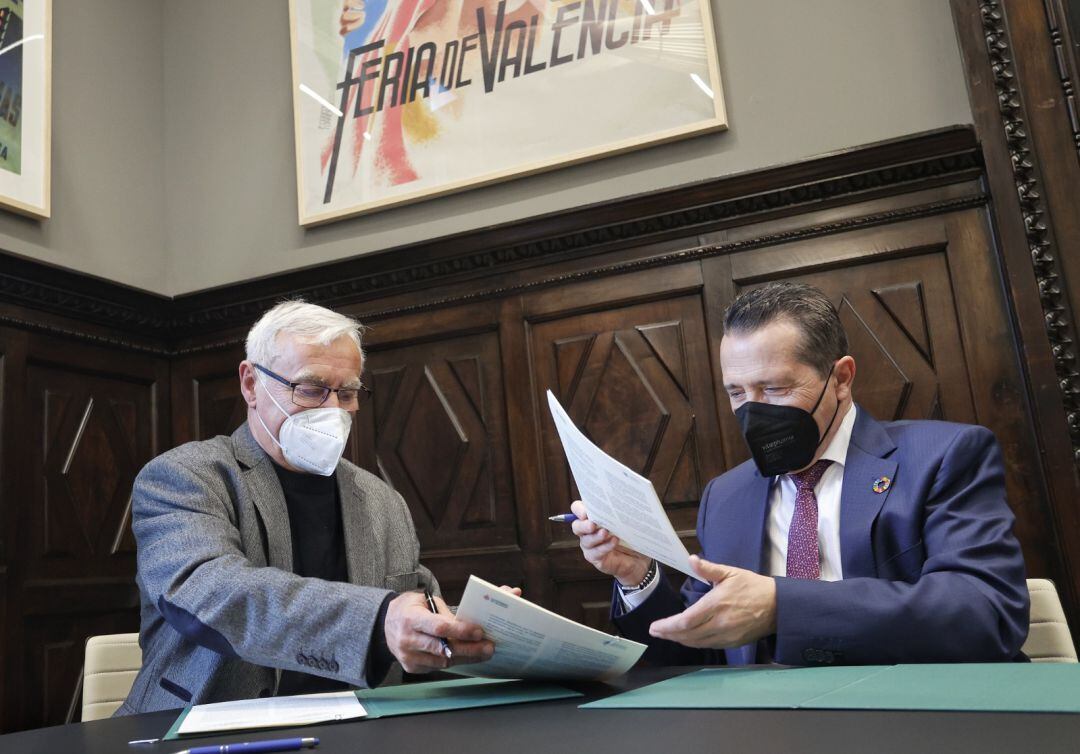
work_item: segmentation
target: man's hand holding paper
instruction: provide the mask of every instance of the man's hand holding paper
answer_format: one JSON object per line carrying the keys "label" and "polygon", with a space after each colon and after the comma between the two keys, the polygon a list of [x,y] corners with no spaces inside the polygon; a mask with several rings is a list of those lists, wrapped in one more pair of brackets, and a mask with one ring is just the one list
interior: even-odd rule
{"label": "man's hand holding paper", "polygon": [[[418,592],[404,592],[389,603],[385,624],[385,634],[388,647],[407,673],[421,673],[444,669],[452,663],[458,664],[483,661],[491,657],[494,647],[490,641],[485,640],[481,627],[474,623],[457,620],[440,597],[435,597],[440,613],[430,613],[423,594]],[[453,651],[452,661],[444,655],[439,639],[448,639]]]}
{"label": "man's hand holding paper", "polygon": [[571,510],[579,519],[572,524],[573,533],[578,536],[585,559],[602,573],[612,576],[625,586],[630,587],[640,583],[649,569],[651,559],[634,551],[620,546],[620,540],[608,531],[589,519],[586,504],[579,500],[571,504]]}
{"label": "man's hand holding paper", "polygon": [[548,404],[582,500],[588,504],[591,519],[620,539],[625,549],[629,549],[690,575],[689,554],[673,527],[650,481],[609,456],[592,442],[579,430],[550,390],[547,394]]}

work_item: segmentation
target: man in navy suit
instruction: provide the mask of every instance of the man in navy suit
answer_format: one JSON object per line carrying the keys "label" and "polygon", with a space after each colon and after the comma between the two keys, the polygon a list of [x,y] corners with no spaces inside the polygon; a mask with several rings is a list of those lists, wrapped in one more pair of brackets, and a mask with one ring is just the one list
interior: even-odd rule
{"label": "man in navy suit", "polygon": [[932,421],[878,422],[852,400],[856,366],[836,311],[825,295],[807,284],[773,283],[741,295],[725,313],[721,360],[725,389],[754,458],[709,482],[700,504],[697,532],[704,553],[690,559],[698,578],[687,579],[680,593],[670,586],[655,561],[621,547],[614,536],[591,521],[581,500],[571,507],[580,519],[572,525],[588,562],[616,579],[612,618],[626,636],[649,643],[648,659],[665,664],[747,664],[773,661],[793,665],[864,664],[1024,660],[1020,650],[1028,631],[1029,603],[1021,550],[1012,532],[1014,518],[1005,499],[1003,460],[991,431],[978,426]]}

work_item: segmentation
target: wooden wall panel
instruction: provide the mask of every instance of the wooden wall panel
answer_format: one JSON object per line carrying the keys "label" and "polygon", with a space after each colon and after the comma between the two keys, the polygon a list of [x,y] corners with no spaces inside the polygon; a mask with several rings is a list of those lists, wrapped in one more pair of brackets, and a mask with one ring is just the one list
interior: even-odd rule
{"label": "wooden wall panel", "polygon": [[374,327],[364,342],[367,355],[364,380],[373,390],[373,399],[356,414],[356,462],[380,476],[403,495],[412,512],[426,563],[435,572],[447,594],[459,594],[469,574],[459,568],[470,561],[479,577],[521,584],[521,558],[517,532],[518,512],[513,489],[497,312],[490,304],[452,309],[435,321],[428,317],[405,317]]}
{"label": "wooden wall panel", "polygon": [[238,367],[244,356],[243,346],[233,347],[201,353],[178,361],[172,366],[171,391],[173,403],[173,443],[178,445],[188,441],[209,439],[218,435],[228,435],[246,420],[246,406],[240,393]]}
{"label": "wooden wall panel", "polygon": [[427,550],[505,545],[516,541],[509,470],[497,334],[490,332],[476,335],[445,336],[436,343],[391,348],[384,344],[368,347],[369,365],[364,378],[374,391],[371,403],[356,419],[362,423],[360,457],[404,496],[410,505],[423,549]]}
{"label": "wooden wall panel", "polygon": [[30,339],[21,366],[24,390],[20,397],[25,413],[25,467],[16,488],[22,496],[15,518],[18,535],[12,558],[18,565],[7,588],[16,609],[9,611],[6,636],[13,650],[5,685],[18,701],[8,705],[8,720],[20,727],[66,722],[79,705],[84,640],[95,633],[138,630],[137,593],[134,582],[135,548],[130,528],[130,498],[132,482],[139,469],[168,443],[168,373],[165,361],[43,338]]}

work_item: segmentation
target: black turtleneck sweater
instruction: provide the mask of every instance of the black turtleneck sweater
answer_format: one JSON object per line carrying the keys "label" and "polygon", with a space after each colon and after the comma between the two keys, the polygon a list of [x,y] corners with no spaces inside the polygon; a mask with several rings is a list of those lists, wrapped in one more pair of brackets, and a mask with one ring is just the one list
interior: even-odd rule
{"label": "black turtleneck sweater", "polygon": [[[300,576],[339,582],[348,582],[348,575],[337,473],[327,477],[314,474],[293,472],[274,463],[274,468],[283,490],[289,517],[293,554],[293,572]],[[286,695],[344,690],[351,687],[344,682],[297,671],[282,671],[278,695]],[[369,685],[376,685],[385,675],[393,659],[385,643],[383,625],[388,599],[382,605],[372,638],[367,672]]]}

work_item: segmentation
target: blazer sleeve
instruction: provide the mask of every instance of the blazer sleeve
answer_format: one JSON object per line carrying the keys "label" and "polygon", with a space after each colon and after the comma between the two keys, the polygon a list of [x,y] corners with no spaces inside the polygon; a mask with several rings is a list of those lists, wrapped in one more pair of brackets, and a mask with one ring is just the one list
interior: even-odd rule
{"label": "blazer sleeve", "polygon": [[[169,625],[189,640],[221,654],[258,665],[321,675],[366,687],[366,663],[381,606],[391,590],[304,578],[277,568],[252,563],[245,554],[225,483],[211,477],[212,463],[202,469],[168,453],[150,462],[139,474],[133,488],[133,529],[137,543],[138,575],[147,599],[155,605]],[[420,573],[424,581],[430,580],[430,572]]]}
{"label": "blazer sleeve", "polygon": [[924,507],[923,539],[927,556],[914,583],[873,578],[853,578],[832,582],[777,578],[777,630],[776,661],[785,664],[881,664],[909,662],[1005,661],[1017,658],[1028,631],[1029,602],[1020,547],[1012,532],[1014,518],[1006,502],[1002,456],[992,433],[981,427],[968,427],[955,435],[930,483]]}

